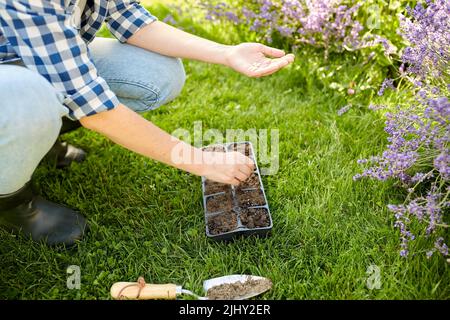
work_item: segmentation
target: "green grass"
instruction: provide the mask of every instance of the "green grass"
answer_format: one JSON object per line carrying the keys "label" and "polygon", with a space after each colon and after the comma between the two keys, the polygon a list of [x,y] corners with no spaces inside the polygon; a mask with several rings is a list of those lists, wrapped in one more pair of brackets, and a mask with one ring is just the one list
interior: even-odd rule
{"label": "green grass", "polygon": [[[417,254],[405,259],[399,256],[399,233],[393,226],[394,220],[386,208],[387,203],[401,201],[402,195],[395,186],[366,180],[354,183],[352,176],[360,170],[355,160],[380,152],[384,147],[383,118],[364,108],[355,107],[341,117],[336,112],[349,101],[347,96],[329,86],[316,69],[318,57],[309,52],[298,57],[294,66],[265,79],[249,79],[223,67],[185,61],[187,83],[181,95],[173,102],[144,116],[169,132],[182,127],[193,133],[194,121],[202,121],[204,128],[278,129],[280,133],[280,169],[276,175],[262,177],[274,221],[272,234],[267,238],[241,238],[229,243],[210,241],[205,235],[200,178],[183,173],[132,153],[85,129],[66,135],[65,139],[89,152],[86,162],[72,165],[68,170],[56,170],[44,162],[36,172],[36,180],[46,198],[78,209],[89,219],[91,230],[87,237],[71,250],[52,249],[4,232],[0,232],[0,299],[109,299],[109,288],[115,281],[135,281],[140,274],[150,283],[176,283],[201,294],[202,280],[227,274],[246,273],[270,277],[274,283],[274,289],[259,298],[266,299],[450,299],[450,269],[445,259],[436,255],[427,260],[423,251],[431,244],[416,244]],[[328,64],[337,71],[332,77],[345,83],[361,75],[361,65],[350,57],[336,56]],[[66,267],[78,264],[81,268],[81,290],[66,289]],[[381,269],[381,289],[369,290],[366,285],[366,269],[373,264]],[[356,105],[369,104],[369,93],[353,98]]]}

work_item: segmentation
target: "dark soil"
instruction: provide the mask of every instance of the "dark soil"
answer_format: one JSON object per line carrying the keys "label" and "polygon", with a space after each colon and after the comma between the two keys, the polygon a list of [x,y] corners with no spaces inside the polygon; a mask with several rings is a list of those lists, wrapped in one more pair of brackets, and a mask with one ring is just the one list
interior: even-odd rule
{"label": "dark soil", "polygon": [[249,157],[253,157],[253,155],[251,149],[250,144],[246,143],[235,143],[231,145],[231,150],[239,152]]}
{"label": "dark soil", "polygon": [[225,152],[225,147],[218,145],[211,145],[213,146],[208,146],[203,148],[204,151],[215,152]]}
{"label": "dark soil", "polygon": [[244,298],[249,295],[264,292],[272,288],[272,284],[271,280],[267,279],[261,279],[253,280],[249,278],[246,282],[239,282],[215,286],[209,289],[207,293],[207,297],[212,300],[231,300],[235,299]]}
{"label": "dark soil", "polygon": [[237,227],[237,216],[235,212],[233,211],[228,211],[209,218],[208,219],[208,227],[210,234],[215,235],[224,233],[229,232],[236,229]]}
{"label": "dark soil", "polygon": [[224,211],[231,210],[233,206],[233,202],[231,193],[227,191],[227,193],[215,195],[207,198],[206,201],[206,208],[209,213]]}
{"label": "dark soil", "polygon": [[221,183],[209,180],[205,180],[205,195],[209,195],[222,192],[231,192],[231,186],[226,184]]}
{"label": "dark soil", "polygon": [[266,202],[263,193],[260,189],[257,189],[253,190],[237,190],[236,192],[238,203],[239,206],[243,208],[257,206],[261,206],[266,204]]}
{"label": "dark soil", "polygon": [[260,183],[259,178],[257,173],[255,172],[245,181],[240,184],[238,188],[240,189],[255,188],[260,188]]}
{"label": "dark soil", "polygon": [[270,221],[267,209],[263,208],[250,208],[248,209],[243,209],[241,212],[240,216],[242,224],[246,227],[250,229],[257,228],[266,227],[270,226]]}

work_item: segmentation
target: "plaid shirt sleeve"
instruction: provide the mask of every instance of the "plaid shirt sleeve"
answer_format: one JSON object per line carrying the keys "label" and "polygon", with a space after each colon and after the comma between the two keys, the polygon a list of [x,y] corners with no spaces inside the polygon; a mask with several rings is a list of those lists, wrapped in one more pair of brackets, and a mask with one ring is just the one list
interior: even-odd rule
{"label": "plaid shirt sleeve", "polygon": [[113,36],[114,36],[121,42],[125,42],[135,33],[141,28],[157,20],[157,18],[152,15],[135,0],[116,0],[109,2],[107,23],[107,27]]}
{"label": "plaid shirt sleeve", "polygon": [[0,5],[0,23],[4,35],[10,43],[14,50],[28,68],[36,70],[43,76],[59,91],[65,94],[64,104],[69,108],[69,117],[74,120],[100,112],[112,109],[119,104],[117,97],[109,88],[105,80],[97,75],[97,71],[88,54],[87,46],[79,34],[78,30],[69,24],[70,18],[66,13],[61,1],[38,0],[34,1],[16,0],[1,0]]}

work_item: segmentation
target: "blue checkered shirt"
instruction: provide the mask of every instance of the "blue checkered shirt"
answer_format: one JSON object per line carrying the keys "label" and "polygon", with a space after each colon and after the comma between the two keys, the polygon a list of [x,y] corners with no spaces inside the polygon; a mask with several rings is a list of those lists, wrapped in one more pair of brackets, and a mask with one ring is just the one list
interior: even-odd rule
{"label": "blue checkered shirt", "polygon": [[72,23],[72,13],[75,8],[76,0],[0,0],[0,64],[21,59],[28,68],[36,71],[44,77],[60,92],[65,95],[64,104],[69,108],[69,117],[74,120],[115,108],[119,103],[117,97],[110,89],[104,79],[99,76],[89,54],[88,44],[92,41],[104,22],[109,30],[120,42],[124,42],[142,27],[156,20],[152,15],[135,0],[88,0],[81,17],[81,25],[77,26]]}

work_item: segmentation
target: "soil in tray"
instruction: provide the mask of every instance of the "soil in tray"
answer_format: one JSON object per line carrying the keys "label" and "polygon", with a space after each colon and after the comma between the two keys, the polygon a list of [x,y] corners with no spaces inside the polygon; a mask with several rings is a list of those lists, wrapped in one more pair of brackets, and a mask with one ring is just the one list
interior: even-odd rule
{"label": "soil in tray", "polygon": [[258,174],[255,172],[245,181],[241,183],[238,187],[238,189],[245,189],[256,188],[260,188],[260,183]]}
{"label": "soil in tray", "polygon": [[244,208],[249,207],[258,206],[262,206],[266,204],[266,202],[263,193],[260,189],[257,189],[253,190],[236,190],[236,194],[239,206]]}
{"label": "soil in tray", "polygon": [[224,211],[231,210],[233,206],[233,204],[232,197],[230,192],[220,194],[208,197],[206,200],[206,210],[210,213]]}
{"label": "soil in tray", "polygon": [[213,146],[208,146],[203,148],[204,151],[213,152],[225,152],[225,148],[224,146],[216,145],[211,145]]}
{"label": "soil in tray", "polygon": [[210,235],[216,235],[232,231],[236,229],[238,225],[237,224],[237,214],[233,211],[228,211],[208,218],[208,227]]}
{"label": "soil in tray", "polygon": [[253,157],[253,155],[251,149],[250,144],[246,143],[235,143],[231,145],[231,150],[239,152],[247,156],[252,157]]}
{"label": "soil in tray", "polygon": [[250,229],[259,228],[269,227],[270,225],[270,220],[267,209],[263,208],[251,208],[247,209],[243,209],[240,214],[241,221],[244,226]]}
{"label": "soil in tray", "polygon": [[205,195],[209,195],[222,192],[231,192],[231,187],[230,185],[224,184],[217,182],[209,180],[205,180]]}

